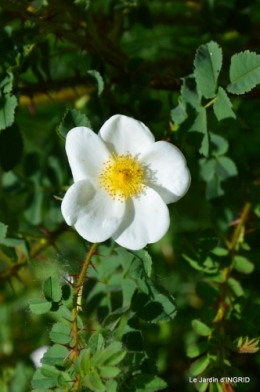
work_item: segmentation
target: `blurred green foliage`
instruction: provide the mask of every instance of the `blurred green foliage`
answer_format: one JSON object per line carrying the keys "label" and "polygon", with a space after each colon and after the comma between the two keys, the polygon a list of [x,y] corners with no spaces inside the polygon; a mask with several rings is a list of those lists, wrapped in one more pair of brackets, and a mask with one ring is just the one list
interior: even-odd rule
{"label": "blurred green foliage", "polygon": [[[155,391],[163,389],[170,391],[255,391],[260,389],[258,339],[260,332],[259,254],[260,214],[260,111],[260,62],[259,47],[260,2],[256,0],[129,0],[88,0],[0,0],[0,178],[2,191],[0,197],[0,391],[7,392],[45,391],[52,387],[55,391],[73,390],[75,379],[81,378],[84,391]],[[152,130],[157,140],[165,140],[176,144],[186,157],[191,173],[192,183],[188,194],[178,203],[170,205],[171,226],[164,239],[134,254],[107,241],[92,258],[80,302],[82,310],[73,323],[80,339],[73,343],[72,332],[74,283],[90,245],[65,224],[60,209],[60,199],[73,181],[63,146],[68,129],[80,125],[88,126],[96,132],[109,117],[119,113],[141,120]],[[189,376],[207,377],[250,377],[250,383],[227,384],[189,383]],[[42,360],[42,368],[35,371],[29,355],[43,345],[52,345]],[[76,344],[82,349],[77,356],[70,348]]]}

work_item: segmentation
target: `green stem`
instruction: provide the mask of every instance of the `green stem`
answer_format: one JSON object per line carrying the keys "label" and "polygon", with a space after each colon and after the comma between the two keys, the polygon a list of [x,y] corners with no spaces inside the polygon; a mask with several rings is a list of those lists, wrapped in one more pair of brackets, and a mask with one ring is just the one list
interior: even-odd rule
{"label": "green stem", "polygon": [[247,202],[244,207],[238,224],[236,227],[232,237],[231,241],[229,245],[229,250],[232,251],[237,247],[235,246],[239,243],[241,236],[241,234],[244,228],[245,222],[247,218],[251,208],[251,204],[248,202]]}
{"label": "green stem", "polygon": [[227,287],[227,282],[233,269],[234,265],[234,257],[236,253],[236,249],[241,239],[241,234],[243,233],[245,224],[246,221],[251,208],[251,203],[247,202],[244,207],[242,211],[241,216],[231,238],[231,240],[228,244],[229,252],[232,262],[230,266],[223,269],[222,272],[223,280],[222,285],[220,291],[220,299],[221,299],[217,314],[213,322],[216,323],[221,323],[225,316],[227,307],[227,299],[229,291]]}
{"label": "green stem", "polygon": [[214,97],[213,99],[204,106],[205,109],[212,105],[215,101],[217,98],[218,97]]}
{"label": "green stem", "polygon": [[[81,270],[76,283],[74,286],[73,300],[72,305],[72,328],[73,348],[73,352],[71,356],[71,360],[74,361],[78,357],[79,353],[78,349],[80,345],[79,340],[77,320],[78,312],[78,300],[81,290],[83,286],[87,271],[92,257],[96,250],[98,243],[91,244],[91,246],[87,254]],[[79,375],[73,388],[73,391],[80,391],[81,385],[80,375]]]}

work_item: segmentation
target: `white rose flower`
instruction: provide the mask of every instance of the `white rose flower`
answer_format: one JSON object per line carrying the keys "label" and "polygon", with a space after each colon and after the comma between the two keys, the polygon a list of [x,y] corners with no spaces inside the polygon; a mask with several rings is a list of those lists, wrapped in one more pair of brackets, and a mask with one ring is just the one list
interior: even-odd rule
{"label": "white rose flower", "polygon": [[93,243],[102,242],[111,237],[121,246],[134,250],[141,249],[149,243],[154,243],[163,237],[167,231],[170,223],[169,212],[166,204],[177,202],[187,191],[190,184],[190,174],[184,156],[176,146],[164,141],[155,142],[154,136],[144,124],[136,120],[123,115],[114,115],[103,125],[98,134],[85,127],[76,127],[69,132],[66,139],[66,150],[75,183],[69,188],[62,201],[61,210],[65,220],[69,226],[74,225],[78,233],[85,239]]}

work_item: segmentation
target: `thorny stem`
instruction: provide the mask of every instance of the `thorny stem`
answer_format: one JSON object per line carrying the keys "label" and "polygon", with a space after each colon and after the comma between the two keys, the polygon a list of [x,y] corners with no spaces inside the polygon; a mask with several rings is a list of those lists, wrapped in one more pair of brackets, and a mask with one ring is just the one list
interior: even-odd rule
{"label": "thorny stem", "polygon": [[241,216],[237,225],[236,226],[232,236],[231,240],[228,244],[229,252],[232,259],[232,262],[230,266],[224,269],[223,270],[223,279],[225,283],[227,281],[234,266],[234,254],[236,253],[236,249],[239,244],[244,233],[244,226],[251,208],[251,204],[247,202],[244,207],[242,211]]}
{"label": "thorny stem", "polygon": [[[223,343],[225,340],[225,331],[223,323],[224,318],[228,307],[227,300],[229,296],[229,289],[227,283],[234,266],[234,257],[236,253],[238,245],[241,241],[241,238],[244,232],[244,227],[249,214],[251,208],[251,204],[247,202],[244,207],[241,214],[239,221],[232,235],[231,240],[228,244],[229,253],[232,260],[231,266],[225,268],[222,270],[223,282],[221,283],[218,310],[213,322],[217,327],[219,331],[223,338]],[[220,366],[223,361],[225,356],[224,351],[224,346],[221,345],[218,352],[218,359]]]}
{"label": "thorny stem", "polygon": [[248,202],[247,202],[244,207],[238,224],[235,229],[234,233],[233,234],[231,242],[229,246],[230,251],[232,251],[236,246],[239,243],[242,232],[243,232],[245,223],[251,208],[251,204]]}
{"label": "thorny stem", "polygon": [[[77,280],[73,288],[74,289],[72,307],[72,328],[73,348],[73,352],[71,356],[71,360],[75,360],[79,353],[78,351],[80,343],[79,340],[77,320],[78,312],[78,301],[85,279],[87,270],[90,264],[92,256],[94,255],[98,245],[98,243],[93,243],[90,248],[87,254],[81,270]],[[81,386],[80,375],[79,375],[73,387],[73,391],[78,391]]]}
{"label": "thorny stem", "polygon": [[236,227],[231,238],[231,240],[228,244],[229,253],[232,259],[232,262],[230,266],[223,269],[222,272],[223,280],[221,290],[221,299],[217,314],[213,322],[218,322],[222,320],[225,314],[227,306],[225,302],[226,295],[227,293],[227,289],[226,285],[234,266],[234,258],[236,251],[236,249],[241,240],[241,236],[243,235],[245,223],[251,208],[251,204],[247,202],[243,208],[239,222]]}

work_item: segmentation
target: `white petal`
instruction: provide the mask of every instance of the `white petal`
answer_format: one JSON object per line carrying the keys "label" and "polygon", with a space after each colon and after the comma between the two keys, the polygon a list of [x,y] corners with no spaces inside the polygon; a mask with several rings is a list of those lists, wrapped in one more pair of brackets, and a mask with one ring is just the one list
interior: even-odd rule
{"label": "white petal", "polygon": [[42,346],[31,353],[30,357],[33,362],[35,367],[37,368],[41,366],[41,360],[42,358],[49,348],[49,346]]}
{"label": "white petal", "polygon": [[140,153],[145,151],[155,140],[153,135],[147,127],[141,122],[129,117],[122,115],[115,115],[105,122],[105,123],[100,130],[99,135],[104,141],[111,152],[115,152],[119,155],[129,153],[129,151],[132,155],[136,155]]}
{"label": "white petal", "polygon": [[146,243],[153,243],[162,238],[168,229],[170,221],[168,208],[160,196],[151,188],[147,187],[144,193],[140,194],[138,197],[127,200],[126,205],[126,210],[124,220],[119,228],[113,236],[113,239],[120,245],[133,250],[137,250],[142,248],[148,244]]}
{"label": "white petal", "polygon": [[150,146],[148,151],[147,151],[138,158],[145,168],[147,179],[146,184],[160,194],[160,195],[166,204],[175,202],[181,198],[186,193],[189,188],[191,179],[189,170],[186,165],[186,161],[182,153],[176,146],[164,141],[159,141]]}
{"label": "white petal", "polygon": [[68,225],[74,225],[76,230],[82,237],[91,242],[101,242],[106,240],[111,237],[121,224],[125,210],[125,204],[111,198],[105,190],[97,188],[97,189],[87,180],[81,180],[72,185],[66,193],[62,202],[61,209],[63,215]]}
{"label": "white petal", "polygon": [[89,178],[90,179],[97,179],[101,172],[103,167],[103,162],[107,161],[110,154],[101,138],[88,128],[84,127],[78,127],[71,129],[66,138],[66,150],[68,157],[69,163],[72,171],[74,182]]}

